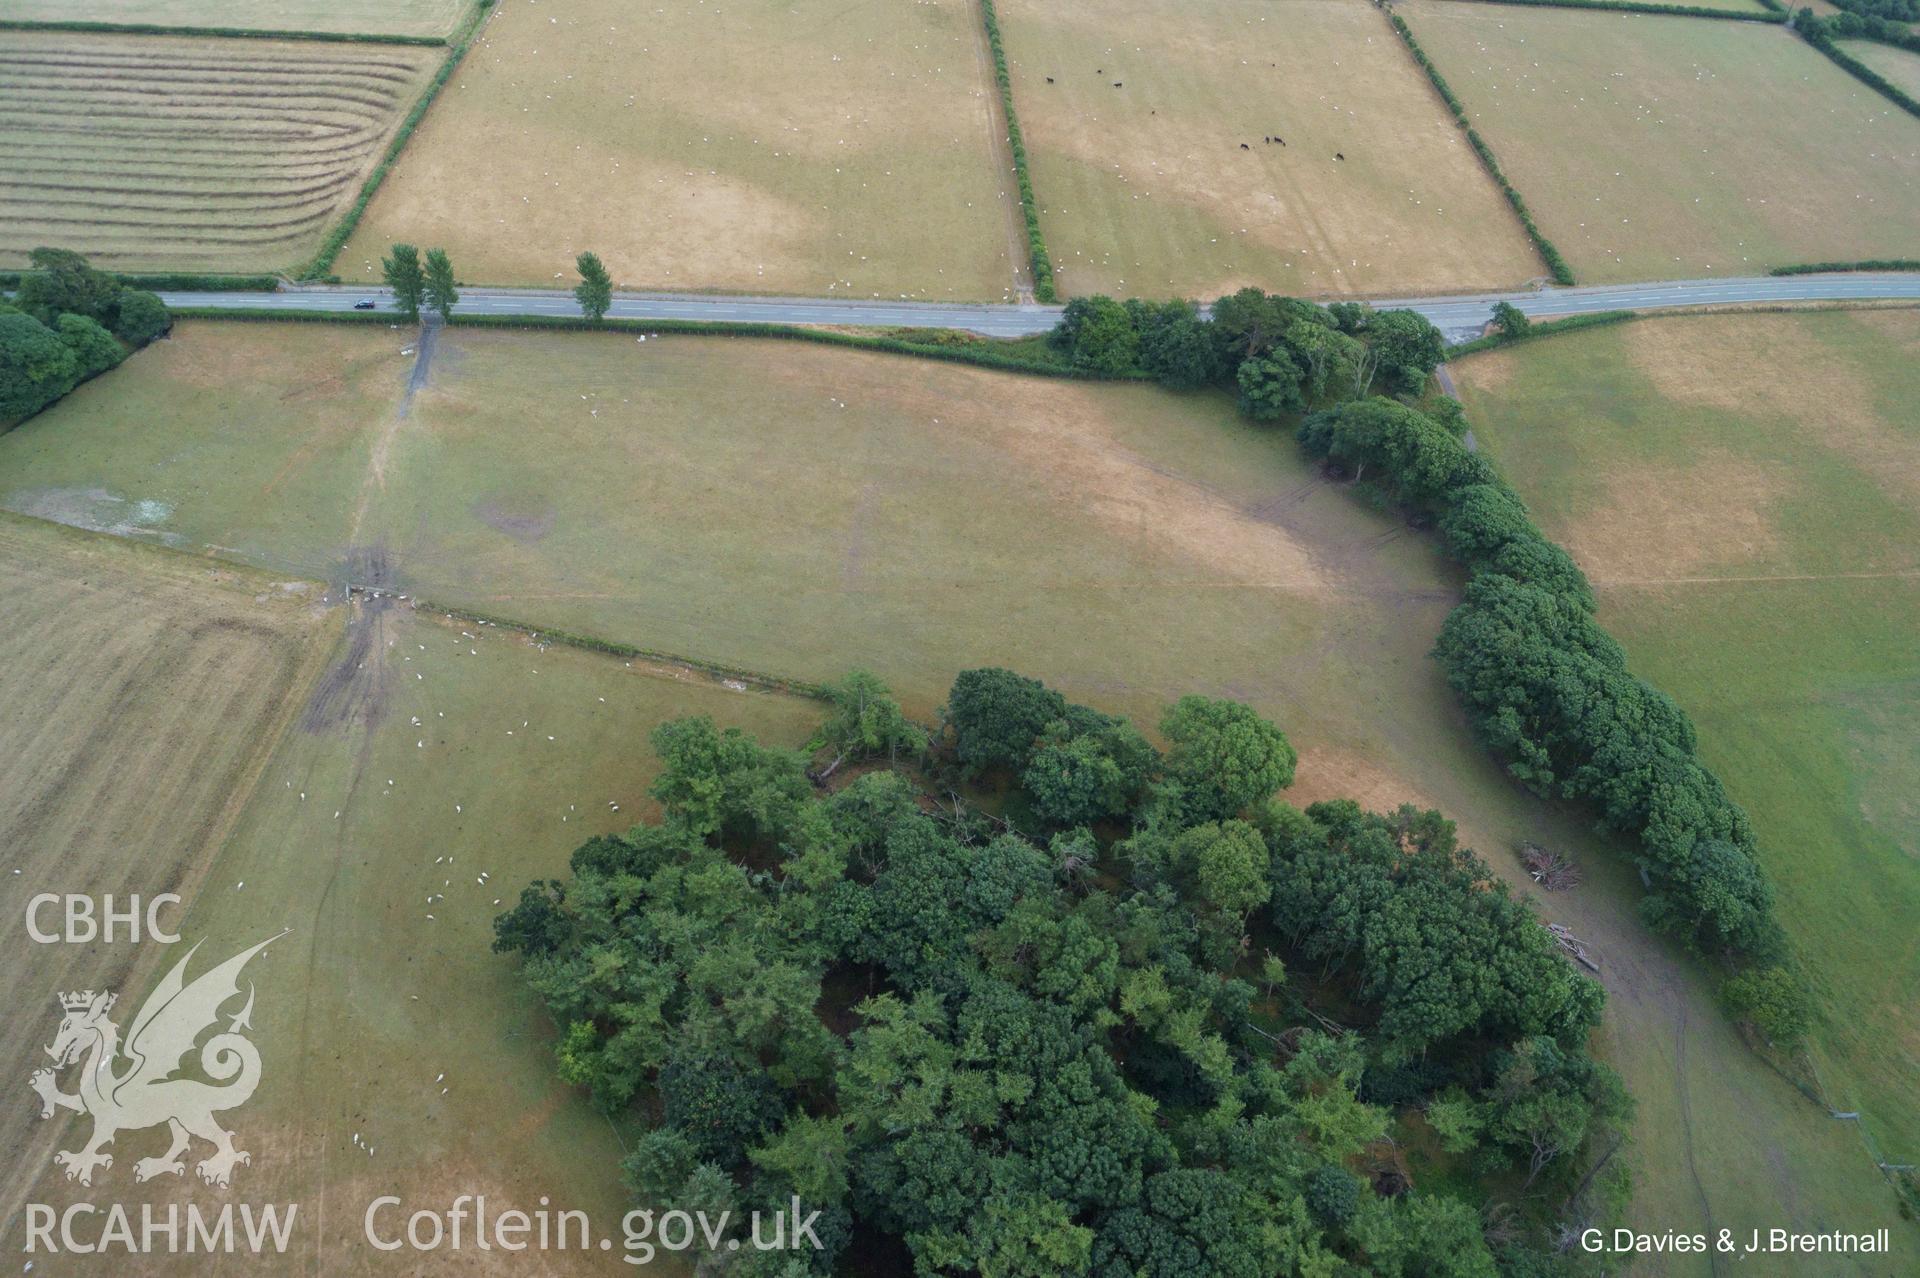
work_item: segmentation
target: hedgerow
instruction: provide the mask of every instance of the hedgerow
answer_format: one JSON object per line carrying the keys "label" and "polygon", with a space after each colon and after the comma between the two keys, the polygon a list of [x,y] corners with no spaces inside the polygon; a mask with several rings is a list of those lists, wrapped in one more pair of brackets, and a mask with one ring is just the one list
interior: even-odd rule
{"label": "hedgerow", "polygon": [[426,599],[417,599],[418,610],[484,625],[523,632],[540,641],[632,660],[641,659],[693,669],[712,676],[746,682],[762,687],[819,700],[827,699],[828,691],[825,685],[640,647],[591,635],[578,634],[444,604]]}
{"label": "hedgerow", "polygon": [[1055,359],[1004,353],[993,339],[979,339],[971,345],[921,343],[792,325],[732,321],[716,322],[677,320],[607,319],[595,322],[582,317],[456,315],[450,323],[462,326],[654,333],[677,333],[770,338],[813,342],[819,344],[905,355],[1020,373],[1081,380],[1148,381],[1149,375],[1138,370],[1108,371],[1073,366]]}
{"label": "hedgerow", "polygon": [[[230,275],[179,273],[112,273],[126,287],[155,291],[227,291],[272,292],[277,290],[281,280],[274,275]],[[15,289],[30,272],[22,271],[0,272],[0,289]]]}
{"label": "hedgerow", "polygon": [[1772,268],[1768,273],[1773,276],[1784,276],[1825,273],[1870,272],[1888,271],[1893,272],[1911,272],[1920,271],[1920,259],[1882,259],[1845,262],[1825,262],[1789,265]]}
{"label": "hedgerow", "polygon": [[67,20],[34,20],[0,19],[0,30],[49,31],[108,34],[161,35],[203,38],[234,38],[341,43],[368,43],[439,47],[449,43],[446,36],[288,30],[252,28]]}
{"label": "hedgerow", "polygon": [[454,38],[448,55],[419,100],[405,118],[380,161],[368,176],[354,202],[342,220],[328,236],[313,259],[301,272],[299,278],[310,281],[327,277],[339,253],[352,234],[373,197],[438,94],[457,69],[494,0],[482,0]]}
{"label": "hedgerow", "polygon": [[1762,12],[1736,10],[1689,5],[1673,5],[1653,3],[1648,0],[1481,0],[1481,2],[1524,6],[1606,10],[1647,14],[1769,23],[1783,23],[1789,19],[1785,10]]}
{"label": "hedgerow", "polygon": [[1556,283],[1568,286],[1574,285],[1576,280],[1571,268],[1557,248],[1539,229],[1524,199],[1506,177],[1491,149],[1473,127],[1465,109],[1435,65],[1421,47],[1408,26],[1398,15],[1389,12],[1387,16],[1396,33],[1421,67],[1449,109],[1485,168],[1504,194]]}
{"label": "hedgerow", "polygon": [[1828,34],[1826,26],[1817,19],[1797,25],[1800,32],[1807,43],[1865,84],[1916,117],[1920,117],[1920,102],[1900,88],[1838,46]]}
{"label": "hedgerow", "polygon": [[[456,312],[449,322],[455,326],[595,332],[664,333],[780,339],[911,356],[1011,372],[1077,380],[1148,381],[1151,375],[1138,370],[1111,372],[1072,366],[1056,359],[1006,353],[996,339],[980,338],[966,345],[916,343],[883,336],[871,336],[790,325],[727,321],[605,319],[595,322],[584,317],[463,315]],[[350,323],[392,325],[396,319],[391,312],[268,309],[246,310],[189,306],[174,308],[173,314],[180,318],[261,322]],[[1035,342],[1007,343],[1033,349]]]}
{"label": "hedgerow", "polygon": [[1035,298],[1050,304],[1058,299],[1051,259],[1043,238],[1022,135],[1014,105],[1011,81],[996,11],[992,0],[982,0],[982,10],[1004,114],[1027,235]]}
{"label": "hedgerow", "polygon": [[1515,336],[1497,332],[1447,348],[1449,359],[1537,338],[1576,330],[1613,324],[1637,318],[1637,312],[1622,310],[1563,317],[1559,319],[1533,322],[1523,334]]}

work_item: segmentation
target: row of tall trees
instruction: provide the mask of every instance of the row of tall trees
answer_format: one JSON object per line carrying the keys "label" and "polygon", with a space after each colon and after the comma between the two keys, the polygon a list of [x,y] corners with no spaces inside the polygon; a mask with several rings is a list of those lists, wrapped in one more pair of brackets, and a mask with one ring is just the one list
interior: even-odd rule
{"label": "row of tall trees", "polygon": [[[1523,502],[1487,459],[1464,446],[1455,421],[1438,420],[1410,404],[1377,398],[1347,403],[1304,417],[1297,436],[1306,450],[1407,508],[1435,519],[1446,549],[1471,572],[1463,601],[1446,620],[1435,651],[1478,736],[1515,778],[1541,795],[1592,803],[1605,827],[1638,839],[1638,864],[1649,889],[1642,908],[1647,920],[1745,972],[1740,989],[1768,991],[1756,1022],[1774,1040],[1790,1042],[1805,1030],[1807,996],[1787,970],[1788,954],[1748,818],[1698,756],[1693,723],[1668,696],[1632,674],[1620,646],[1597,624],[1591,587],[1569,555],[1540,531]],[[1796,1001],[1770,997],[1800,987]]]}
{"label": "row of tall trees", "polygon": [[450,319],[452,308],[460,301],[453,269],[446,251],[437,248],[427,251],[423,262],[418,248],[412,244],[396,243],[382,262],[383,279],[394,294],[396,306],[411,324],[419,321],[423,307],[437,312],[443,321]]}
{"label": "row of tall trees", "polygon": [[1169,389],[1187,390],[1219,385],[1237,392],[1242,410],[1257,421],[1274,421],[1318,406],[1375,393],[1417,393],[1444,355],[1444,341],[1432,324],[1416,312],[1402,309],[1377,311],[1358,303],[1318,304],[1250,288],[1216,300],[1205,313],[1193,301],[1118,301],[1101,295],[1070,301],[1048,342],[1077,366],[1111,374],[1144,372]]}
{"label": "row of tall trees", "polygon": [[[428,250],[423,258],[417,246],[397,242],[382,262],[383,281],[393,292],[397,307],[410,323],[417,323],[424,308],[438,313],[444,323],[460,298],[448,253],[439,248]],[[582,279],[573,291],[585,317],[596,322],[604,317],[612,302],[612,279],[597,255],[587,251],[576,259]]]}
{"label": "row of tall trees", "polygon": [[115,275],[92,268],[80,253],[43,247],[30,252],[30,267],[9,303],[0,303],[0,428],[10,427],[64,396],[77,385],[118,365],[129,353],[167,332],[172,319],[157,294],[125,287]]}
{"label": "row of tall trees", "polygon": [[[1550,1244],[1555,1215],[1617,1143],[1627,1107],[1617,1081],[1585,1051],[1603,997],[1433,813],[1366,814],[1350,803],[1295,809],[1274,796],[1291,779],[1295,755],[1279,728],[1233,702],[1184,697],[1163,718],[1164,753],[1123,720],[1074,705],[1036,681],[991,668],[961,674],[933,733],[908,721],[880,682],[857,673],[834,688],[821,753],[839,764],[832,793],[809,780],[809,758],[691,718],[658,728],[660,820],[581,846],[568,880],[534,883],[496,923],[496,948],[515,953],[560,1027],[559,1072],[643,1130],[622,1167],[634,1196],[652,1208],[743,1212],[800,1197],[826,1247],[820,1254],[725,1254],[740,1273],[829,1273],[853,1254],[890,1272],[1258,1278],[1280,1272],[1468,1275],[1573,1272]],[[1443,1193],[1371,1179],[1391,1131],[1424,1113],[1445,1126],[1458,1170]],[[1520,1224],[1486,1210],[1494,1196],[1515,1203]]]}

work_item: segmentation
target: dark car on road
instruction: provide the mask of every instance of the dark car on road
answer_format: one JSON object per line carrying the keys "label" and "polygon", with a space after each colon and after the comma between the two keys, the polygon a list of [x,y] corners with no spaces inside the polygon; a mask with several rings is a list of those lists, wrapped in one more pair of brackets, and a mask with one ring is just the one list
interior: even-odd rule
{"label": "dark car on road", "polygon": [[366,311],[376,309],[376,302],[372,299],[362,299],[353,304],[353,309],[357,311]]}

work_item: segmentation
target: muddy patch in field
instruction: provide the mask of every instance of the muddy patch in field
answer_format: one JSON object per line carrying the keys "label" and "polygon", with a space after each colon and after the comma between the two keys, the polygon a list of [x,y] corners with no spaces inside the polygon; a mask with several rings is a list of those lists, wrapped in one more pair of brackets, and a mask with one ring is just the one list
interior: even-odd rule
{"label": "muddy patch in field", "polygon": [[183,544],[184,538],[161,527],[173,512],[173,504],[158,500],[129,498],[103,488],[57,487],[28,490],[10,497],[4,508],[17,513],[96,532],[125,537],[153,540],[169,545]]}
{"label": "muddy patch in field", "polygon": [[537,543],[549,535],[556,525],[556,513],[551,503],[540,500],[496,494],[482,496],[472,506],[472,513],[480,522],[522,544]]}
{"label": "muddy patch in field", "polygon": [[395,677],[388,655],[392,628],[388,615],[398,602],[385,588],[393,576],[384,546],[354,547],[344,569],[347,583],[356,588],[351,598],[345,653],[323,675],[299,718],[302,731],[321,733],[353,725],[374,728],[384,717]]}

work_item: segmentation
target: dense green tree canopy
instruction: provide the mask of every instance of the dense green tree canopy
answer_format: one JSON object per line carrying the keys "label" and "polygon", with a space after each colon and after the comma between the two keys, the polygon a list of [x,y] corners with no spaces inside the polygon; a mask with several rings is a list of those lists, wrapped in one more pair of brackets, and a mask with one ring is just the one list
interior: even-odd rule
{"label": "dense green tree canopy", "polygon": [[43,247],[32,250],[29,256],[31,271],[23,276],[14,300],[17,307],[51,328],[62,314],[75,314],[105,326],[113,324],[122,287],[115,275],[92,268],[81,254],[67,250]]}
{"label": "dense green tree canopy", "polygon": [[409,323],[417,323],[426,298],[425,276],[417,246],[397,242],[382,262],[383,280],[393,292],[396,306]]}
{"label": "dense green tree canopy", "polygon": [[573,291],[585,317],[596,322],[604,317],[612,302],[612,280],[602,261],[593,252],[583,252],[577,257],[576,266],[582,280]]}
{"label": "dense green tree canopy", "polygon": [[25,313],[0,309],[0,426],[9,425],[29,416],[68,392],[81,379],[80,362],[73,350],[58,334]]}
{"label": "dense green tree canopy", "polygon": [[1182,785],[1186,810],[1197,821],[1217,820],[1237,814],[1292,783],[1298,756],[1280,729],[1240,703],[1188,694],[1168,709],[1159,726],[1171,745],[1167,760],[1169,773]]}
{"label": "dense green tree canopy", "polygon": [[[1231,703],[1186,698],[1167,715],[1176,751],[1163,763],[1131,727],[1000,669],[963,673],[948,700],[953,737],[923,764],[958,787],[965,741],[980,759],[1025,765],[1007,811],[1033,813],[1038,829],[988,816],[963,799],[929,804],[905,773],[871,770],[830,794],[807,783],[800,757],[691,718],[658,729],[660,821],[581,845],[567,883],[534,883],[496,923],[496,948],[517,953],[559,1027],[558,1072],[642,1129],[620,1171],[633,1194],[655,1208],[767,1211],[797,1195],[821,1216],[822,1253],[787,1255],[788,1273],[827,1273],[848,1245],[903,1248],[916,1274],[1224,1275],[1495,1272],[1474,1205],[1418,1192],[1389,1202],[1356,1176],[1406,1107],[1434,1101],[1487,1161],[1568,1191],[1621,1118],[1610,1076],[1584,1053],[1600,992],[1556,954],[1526,910],[1493,886],[1437,813],[1365,814],[1349,803],[1297,810],[1265,798],[1291,774],[1292,754],[1277,729]],[[1083,827],[1040,842],[1066,809],[1095,809],[1135,837],[1108,846]],[[1365,1028],[1332,1033],[1290,1010],[1324,997]],[[1519,1248],[1551,1270],[1550,1212],[1528,1218]],[[1082,787],[1072,774],[1091,760],[1134,770],[1135,781]],[[1276,953],[1257,966],[1267,1002],[1240,969],[1239,930]],[[1195,814],[1173,799],[1197,792],[1258,819]],[[1089,879],[1086,868],[1111,857],[1121,872]],[[1026,777],[1062,790],[1051,800],[1025,790]],[[1288,958],[1326,975],[1296,983]],[[857,726],[857,697],[833,711]]]}

